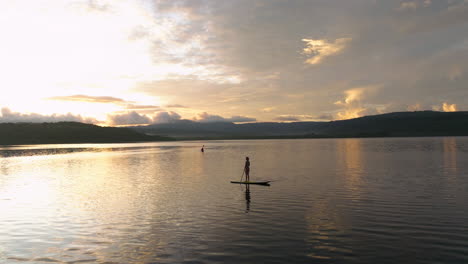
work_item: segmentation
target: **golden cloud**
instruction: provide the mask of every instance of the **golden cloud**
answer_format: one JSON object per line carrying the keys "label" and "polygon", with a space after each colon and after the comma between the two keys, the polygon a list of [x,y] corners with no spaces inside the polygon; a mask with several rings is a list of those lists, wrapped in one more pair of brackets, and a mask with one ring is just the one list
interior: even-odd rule
{"label": "golden cloud", "polygon": [[451,104],[444,102],[442,106],[442,110],[445,112],[453,112],[457,111],[457,105],[455,104]]}
{"label": "golden cloud", "polygon": [[126,101],[124,100],[119,98],[108,96],[97,96],[77,95],[74,95],[70,96],[58,96],[46,98],[50,100],[69,101],[76,101],[94,103],[123,103]]}
{"label": "golden cloud", "polygon": [[345,111],[339,112],[337,114],[337,119],[341,120],[357,118],[363,116],[367,109],[363,107],[358,107],[356,108],[346,109]]}
{"label": "golden cloud", "polygon": [[362,116],[369,112],[375,112],[380,112],[381,110],[372,108],[372,111],[370,111],[367,107],[362,104],[362,100],[368,96],[376,92],[379,87],[375,85],[373,86],[369,86],[353,88],[345,91],[344,90],[345,98],[334,103],[336,105],[340,106],[344,108],[336,114],[336,118],[340,120],[347,119],[357,118]]}
{"label": "golden cloud", "polygon": [[303,42],[306,42],[306,46],[303,50],[303,54],[307,55],[311,57],[305,61],[308,64],[314,65],[320,63],[327,57],[336,55],[342,52],[350,41],[353,39],[351,38],[339,38],[334,41],[330,42],[324,39],[302,39]]}
{"label": "golden cloud", "polygon": [[152,105],[141,105],[129,104],[124,108],[127,110],[148,110],[157,111],[161,110],[161,108],[160,106]]}
{"label": "golden cloud", "polygon": [[365,92],[369,90],[369,88],[367,87],[363,87],[361,88],[355,88],[348,90],[344,92],[346,96],[344,100],[335,102],[336,105],[347,106],[360,101],[363,97]]}
{"label": "golden cloud", "polygon": [[421,111],[422,109],[422,108],[421,104],[417,103],[416,104],[410,105],[407,107],[408,112],[409,111]]}
{"label": "golden cloud", "polygon": [[275,110],[277,108],[275,107],[267,107],[260,110],[263,112],[268,113],[269,113]]}

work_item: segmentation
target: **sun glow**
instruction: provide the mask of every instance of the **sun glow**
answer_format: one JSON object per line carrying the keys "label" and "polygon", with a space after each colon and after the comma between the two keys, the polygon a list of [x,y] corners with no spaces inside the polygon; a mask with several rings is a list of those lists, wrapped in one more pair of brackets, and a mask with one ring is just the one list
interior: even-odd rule
{"label": "sun glow", "polygon": [[[2,92],[7,93],[8,97],[1,97],[0,105],[22,110],[27,110],[45,114],[55,112],[60,109],[61,104],[57,102],[53,103],[42,99],[56,95],[66,95],[72,93],[98,94],[107,93],[102,90],[111,88],[115,92],[125,91],[131,87],[135,78],[150,74],[149,70],[152,70],[146,42],[128,40],[129,31],[137,24],[144,22],[144,17],[134,9],[118,15],[112,13],[104,14],[87,10],[80,6],[65,2],[56,1],[42,2],[19,1],[16,5],[11,4],[0,14],[1,18],[0,29],[4,36],[2,42],[0,69],[5,74],[0,81]],[[66,111],[74,111],[78,109],[67,104]],[[103,110],[108,107],[93,107],[93,111]],[[90,111],[78,111],[84,114]],[[119,16],[126,15],[127,19]],[[37,15],[38,10],[42,13]]]}
{"label": "sun glow", "polygon": [[166,20],[158,24],[151,11],[134,1],[120,1],[107,5],[106,1],[93,2],[83,1],[61,1],[57,0],[31,1],[20,0],[10,2],[0,10],[0,32],[2,32],[2,49],[0,49],[0,70],[3,74],[0,80],[0,107],[6,107],[16,111],[42,114],[67,113],[79,114],[96,118],[104,118],[107,113],[125,109],[124,105],[49,100],[50,97],[80,94],[92,96],[109,96],[118,97],[135,104],[161,104],[160,98],[149,98],[133,94],[129,92],[139,82],[143,81],[163,79],[172,74],[189,75],[206,70],[163,61],[154,62],[154,39],[168,40],[172,27],[176,26],[173,22]]}

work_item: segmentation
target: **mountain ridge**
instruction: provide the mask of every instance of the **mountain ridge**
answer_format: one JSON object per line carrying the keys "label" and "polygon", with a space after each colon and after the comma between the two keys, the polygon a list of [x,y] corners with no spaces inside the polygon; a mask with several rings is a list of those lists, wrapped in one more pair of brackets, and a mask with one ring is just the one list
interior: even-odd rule
{"label": "mountain ridge", "polygon": [[177,122],[161,124],[154,124],[146,126],[132,127],[136,131],[147,134],[165,135],[180,139],[213,139],[240,138],[309,137],[357,137],[412,136],[468,136],[468,112],[447,112],[425,111],[417,111],[415,112],[395,112],[361,117],[352,119],[323,122],[264,122],[237,124],[226,122],[200,123],[188,120],[181,120]]}
{"label": "mountain ridge", "polygon": [[165,137],[154,136],[142,134],[130,129],[113,127],[102,127],[90,124],[75,122],[38,123],[37,123],[0,123],[0,145],[46,144],[73,143],[114,143],[133,142],[156,141],[165,141],[173,139]]}
{"label": "mountain ridge", "polygon": [[215,122],[207,123],[184,120],[170,123],[131,127],[102,127],[94,125],[74,122],[40,123],[0,123],[0,145],[43,144],[74,143],[115,143],[177,140],[244,139],[272,139],[295,138],[335,138],[358,137],[411,137],[434,136],[468,136],[468,112],[446,112],[420,111],[418,112],[398,112],[362,117],[353,119],[322,122],[264,122],[237,124],[230,122]]}

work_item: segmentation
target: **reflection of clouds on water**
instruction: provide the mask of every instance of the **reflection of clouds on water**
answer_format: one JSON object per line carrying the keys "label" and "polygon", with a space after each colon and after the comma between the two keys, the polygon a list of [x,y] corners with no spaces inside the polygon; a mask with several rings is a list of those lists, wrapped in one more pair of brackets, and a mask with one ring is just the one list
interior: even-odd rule
{"label": "reflection of clouds on water", "polygon": [[364,170],[363,153],[362,155],[363,148],[361,139],[342,139],[337,141],[337,151],[338,157],[337,164],[339,166],[338,173],[342,173],[346,191],[349,191],[350,198],[359,198],[362,187],[362,178]]}
{"label": "reflection of clouds on water", "polygon": [[444,174],[447,176],[452,177],[456,176],[457,170],[457,139],[453,137],[445,137],[447,138],[443,138],[443,142],[444,164]]}
{"label": "reflection of clouds on water", "polygon": [[[143,235],[149,228],[148,216],[156,215],[164,206],[159,188],[168,184],[163,184],[165,173],[161,173],[161,156],[156,153],[148,153],[143,159],[137,155],[97,155],[97,152],[79,155],[29,156],[0,159],[4,174],[0,183],[0,196],[9,199],[0,199],[1,214],[0,219],[4,232],[26,237],[21,241],[0,236],[0,243],[7,245],[4,250],[11,257],[27,257],[27,259],[39,259],[53,251],[61,252],[66,251],[68,256],[56,261],[73,261],[94,258],[101,261],[113,259],[118,262],[123,260],[122,256],[115,256],[116,251],[129,256],[129,260],[136,257],[142,261],[159,260],[154,251],[147,255],[147,245],[157,249],[157,244],[168,245],[164,241],[166,236],[160,234],[146,245],[140,241],[146,241]],[[57,240],[49,243],[39,242],[56,233]],[[28,252],[27,248],[35,248]],[[5,239],[10,243],[4,243]]]}
{"label": "reflection of clouds on water", "polygon": [[[454,177],[455,172],[463,175],[466,171],[467,138],[431,138],[423,139],[338,139],[267,141],[210,142],[209,151],[201,155],[199,142],[173,142],[147,148],[110,151],[41,156],[0,158],[0,227],[0,263],[3,257],[34,262],[48,258],[62,264],[88,260],[94,263],[157,263],[220,262],[251,263],[325,263],[360,262],[362,256],[375,256],[365,263],[373,263],[376,258],[404,263],[404,255],[429,252],[434,248],[440,250],[440,239],[452,240],[463,247],[466,240],[462,233],[466,217],[466,177]],[[235,185],[228,182],[240,179],[246,152],[254,156],[255,175],[274,180],[271,187]],[[461,260],[451,254],[449,260]],[[390,255],[396,251],[403,253],[398,256]],[[445,178],[441,168],[447,168]],[[433,223],[448,223],[442,226]]]}
{"label": "reflection of clouds on water", "polygon": [[336,253],[344,254],[352,253],[350,249],[342,248],[342,241],[339,241],[338,237],[350,229],[350,225],[343,216],[339,209],[334,202],[325,196],[310,202],[307,215],[306,213],[307,229],[308,234],[306,241],[310,248],[308,256],[313,259],[329,259],[334,257]]}
{"label": "reflection of clouds on water", "polygon": [[346,216],[347,209],[342,206],[348,204],[342,200],[347,200],[352,201],[360,198],[362,190],[363,161],[362,146],[362,141],[359,139],[339,139],[334,142],[336,149],[335,161],[330,163],[331,167],[335,167],[336,179],[339,183],[334,189],[320,190],[320,194],[315,199],[308,202],[308,207],[306,217],[308,237],[307,235],[307,242],[310,248],[308,256],[313,259],[325,261],[334,257],[338,254],[343,255],[348,255],[353,253],[351,248],[346,246],[340,237],[351,231],[351,224],[349,220]]}
{"label": "reflection of clouds on water", "polygon": [[11,157],[40,156],[53,156],[70,154],[91,153],[103,153],[107,155],[111,152],[117,153],[140,154],[158,152],[169,152],[175,149],[188,148],[192,148],[195,143],[191,143],[155,142],[149,143],[113,143],[97,144],[93,143],[71,144],[50,144],[30,145],[0,146],[0,158]]}

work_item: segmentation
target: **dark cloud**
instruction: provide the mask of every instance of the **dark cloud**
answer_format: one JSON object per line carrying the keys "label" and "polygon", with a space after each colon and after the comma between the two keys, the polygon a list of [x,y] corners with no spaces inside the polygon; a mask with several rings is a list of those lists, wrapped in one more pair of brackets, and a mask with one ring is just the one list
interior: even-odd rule
{"label": "dark cloud", "polygon": [[35,113],[24,113],[14,112],[7,108],[2,108],[1,110],[0,123],[17,122],[30,122],[34,123],[49,122],[55,122],[66,121],[87,123],[96,124],[100,122],[93,118],[89,118],[78,115],[74,115],[70,113],[66,114],[61,114],[43,115]]}
{"label": "dark cloud", "polygon": [[177,121],[181,119],[181,117],[178,113],[170,111],[171,112],[160,112],[155,115],[152,120],[152,123],[171,123]]}
{"label": "dark cloud", "polygon": [[73,95],[69,96],[57,96],[48,98],[46,98],[51,100],[68,101],[78,101],[82,102],[99,103],[125,103],[126,101],[120,98],[113,97],[109,96],[98,96],[78,95]]}
{"label": "dark cloud", "polygon": [[318,116],[314,119],[324,121],[329,121],[334,119],[333,115],[329,114],[322,114]]}
{"label": "dark cloud", "polygon": [[250,122],[254,122],[258,120],[255,118],[248,117],[242,116],[233,116],[229,118],[225,118],[226,121],[235,123]]}
{"label": "dark cloud", "polygon": [[322,114],[317,116],[309,115],[281,115],[274,118],[274,120],[284,122],[306,121],[329,121],[334,119],[333,115],[331,114]]}
{"label": "dark cloud", "polygon": [[124,107],[128,110],[136,110],[153,111],[160,111],[161,109],[161,107],[160,106],[150,105],[141,105],[129,104]]}
{"label": "dark cloud", "polygon": [[123,125],[140,125],[149,124],[151,123],[151,119],[145,115],[142,115],[134,111],[124,114],[108,115],[108,122],[112,125],[120,126]]}
{"label": "dark cloud", "polygon": [[212,122],[232,122],[236,123],[249,122],[253,122],[257,120],[254,118],[247,117],[243,116],[233,116],[230,118],[225,118],[221,116],[217,115],[212,115],[205,112],[203,112],[196,117],[195,116],[194,121],[205,123]]}
{"label": "dark cloud", "polygon": [[279,116],[275,118],[274,119],[274,120],[279,121],[300,121],[300,118],[299,118],[295,116],[291,116],[285,115],[287,116]]}

